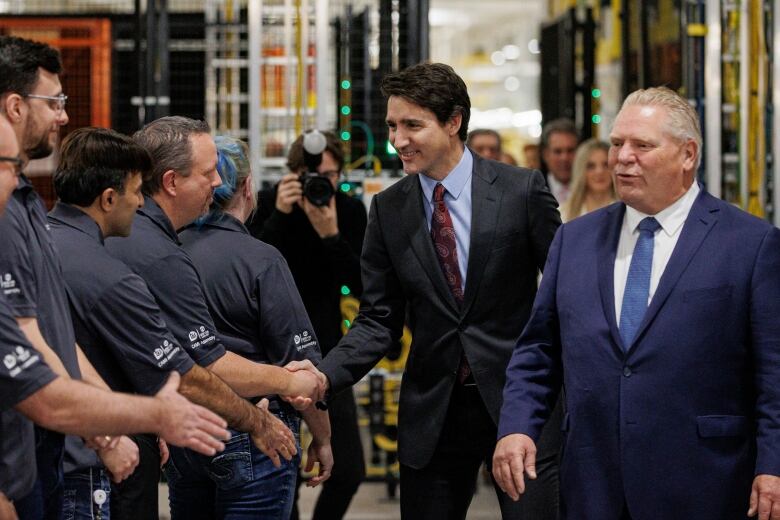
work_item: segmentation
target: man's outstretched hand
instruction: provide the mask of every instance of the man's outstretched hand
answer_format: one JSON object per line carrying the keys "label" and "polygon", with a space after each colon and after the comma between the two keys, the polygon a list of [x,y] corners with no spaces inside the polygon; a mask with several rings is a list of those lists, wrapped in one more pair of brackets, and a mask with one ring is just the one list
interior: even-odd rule
{"label": "man's outstretched hand", "polygon": [[226,429],[227,424],[225,420],[203,407],[192,403],[177,392],[181,378],[178,372],[172,372],[168,380],[155,397],[162,405],[162,410],[159,429],[156,433],[170,444],[191,449],[205,455],[212,456],[225,449],[222,441],[230,439],[230,434]]}

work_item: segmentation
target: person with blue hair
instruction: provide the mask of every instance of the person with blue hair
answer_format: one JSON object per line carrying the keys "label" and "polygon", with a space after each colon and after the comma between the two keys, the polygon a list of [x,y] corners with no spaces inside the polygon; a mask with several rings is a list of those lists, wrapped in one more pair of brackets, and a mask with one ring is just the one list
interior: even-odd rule
{"label": "person with blue hair", "polygon": [[[321,356],[315,333],[286,262],[277,249],[251,236],[244,224],[257,207],[246,143],[230,137],[217,136],[218,170],[222,183],[215,191],[209,213],[181,232],[178,236],[200,275],[210,313],[227,349],[256,362],[292,367],[319,363]],[[230,518],[235,514],[252,514],[257,518],[287,520],[292,510],[299,456],[277,468],[248,441],[237,435],[227,446],[225,452],[212,460],[210,474],[232,476],[228,479],[215,479],[217,510],[221,518]],[[319,472],[307,483],[314,487],[329,478],[333,462],[330,440],[330,426],[327,413],[311,407],[301,412],[314,437],[308,449],[308,472],[319,462]],[[298,437],[299,415],[286,401],[272,396],[269,407]],[[251,468],[245,463],[251,459]]]}

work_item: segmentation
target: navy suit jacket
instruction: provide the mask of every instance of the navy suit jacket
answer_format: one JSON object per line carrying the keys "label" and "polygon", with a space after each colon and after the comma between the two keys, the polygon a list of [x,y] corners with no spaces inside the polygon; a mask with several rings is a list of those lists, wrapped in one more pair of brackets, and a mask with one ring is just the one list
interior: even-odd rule
{"label": "navy suit jacket", "polygon": [[537,439],[562,380],[565,390],[564,447],[560,472],[564,519],[617,520],[626,503],[633,519],[745,519],[754,474],[780,475],[780,230],[703,192],[696,199],[634,341],[624,352],[615,318],[613,270],[625,206],[620,202],[563,225],[556,234],[529,322],[509,362],[498,436],[521,432]]}

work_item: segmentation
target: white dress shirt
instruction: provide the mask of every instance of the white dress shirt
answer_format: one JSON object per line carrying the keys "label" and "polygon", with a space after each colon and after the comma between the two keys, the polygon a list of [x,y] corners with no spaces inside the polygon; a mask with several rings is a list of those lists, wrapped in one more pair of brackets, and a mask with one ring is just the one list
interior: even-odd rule
{"label": "white dress shirt", "polygon": [[651,302],[661,277],[671,256],[692,206],[700,191],[698,183],[694,181],[692,185],[685,194],[671,205],[655,215],[647,215],[627,206],[621,229],[614,266],[614,290],[616,321],[620,323],[623,296],[626,285],[628,273],[634,250],[639,235],[638,226],[641,220],[649,216],[654,216],[661,226],[654,236],[654,245],[648,304]]}
{"label": "white dress shirt", "polygon": [[569,196],[570,192],[570,186],[562,183],[557,180],[552,173],[547,173],[547,181],[551,192],[558,202],[559,206],[563,205],[567,200]]}

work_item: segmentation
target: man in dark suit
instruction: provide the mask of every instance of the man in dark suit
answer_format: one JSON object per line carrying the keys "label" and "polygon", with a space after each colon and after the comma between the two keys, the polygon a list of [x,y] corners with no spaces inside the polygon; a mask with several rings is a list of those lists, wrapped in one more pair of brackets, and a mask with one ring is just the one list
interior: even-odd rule
{"label": "man in dark suit", "polygon": [[[318,366],[327,377],[332,393],[356,383],[400,338],[407,310],[414,338],[401,387],[399,415],[399,456],[401,467],[401,510],[403,518],[464,518],[472,497],[480,464],[489,460],[495,443],[504,373],[513,347],[529,315],[539,269],[544,265],[549,245],[560,221],[556,205],[539,172],[516,168],[480,158],[464,147],[471,105],[465,84],[447,64],[419,64],[384,78],[382,92],[388,98],[387,119],[391,140],[408,175],[373,199],[361,260],[363,287],[360,311],[349,332]],[[519,518],[516,506],[498,489],[505,518]],[[557,483],[553,481],[553,493],[546,495],[554,518],[557,501]]]}
{"label": "man in dark suit", "polygon": [[636,91],[626,99],[611,131],[610,161],[620,202],[563,225],[556,235],[529,323],[513,354],[508,370],[493,470],[497,482],[516,500],[524,489],[523,473],[534,474],[534,444],[562,380],[565,390],[564,445],[560,471],[563,518],[581,520],[654,519],[731,520],[757,514],[761,520],[780,518],[780,271],[780,230],[706,193],[694,182],[703,144],[696,113],[684,99],[665,87]]}

